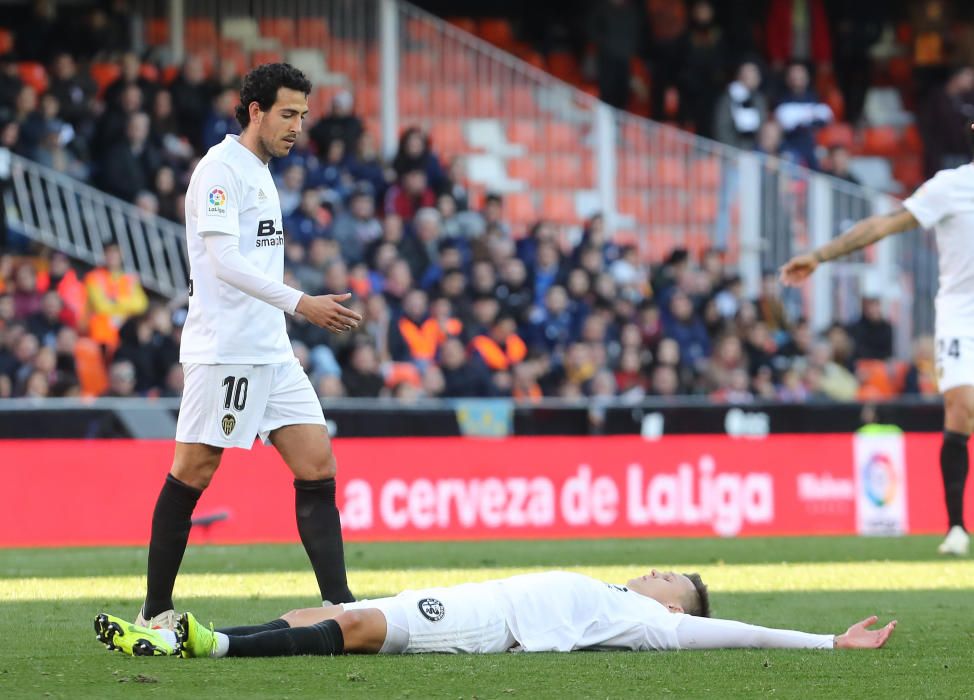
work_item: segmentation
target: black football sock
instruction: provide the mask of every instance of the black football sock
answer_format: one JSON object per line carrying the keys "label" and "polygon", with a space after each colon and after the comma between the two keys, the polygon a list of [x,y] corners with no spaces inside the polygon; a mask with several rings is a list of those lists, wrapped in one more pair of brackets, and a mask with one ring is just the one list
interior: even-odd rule
{"label": "black football sock", "polygon": [[940,456],[940,461],[944,487],[946,505],[950,527],[959,526],[964,527],[963,513],[964,503],[964,493],[969,466],[968,445],[968,435],[951,431],[945,431]]}
{"label": "black football sock", "polygon": [[309,627],[299,627],[266,631],[246,636],[230,636],[227,657],[268,657],[306,655],[336,655],[344,652],[344,641],[341,629],[335,620],[330,619]]}
{"label": "black football sock", "polygon": [[263,624],[244,626],[240,626],[216,629],[216,631],[230,636],[244,636],[256,634],[262,632],[285,629],[291,626],[283,619],[279,618]]}
{"label": "black football sock", "polygon": [[186,547],[191,527],[191,515],[203,491],[178,480],[169,474],[160,493],[154,510],[148,556],[146,600],[143,609],[143,615],[146,619],[173,608],[172,593],[175,581]]}
{"label": "black football sock", "polygon": [[296,494],[295,507],[298,531],[315,573],[322,599],[335,604],[355,601],[348,587],[346,574],[340,518],[335,499],[336,483],[334,478],[320,480],[293,480]]}

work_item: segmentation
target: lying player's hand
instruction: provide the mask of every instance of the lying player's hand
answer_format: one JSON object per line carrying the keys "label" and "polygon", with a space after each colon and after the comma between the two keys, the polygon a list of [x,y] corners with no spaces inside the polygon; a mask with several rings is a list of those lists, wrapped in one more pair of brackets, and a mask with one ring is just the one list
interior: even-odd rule
{"label": "lying player's hand", "polygon": [[329,330],[337,334],[352,330],[357,327],[362,320],[362,316],[356,312],[343,306],[341,302],[346,301],[351,298],[350,292],[340,295],[302,296],[296,307],[295,311],[306,317],[311,323]]}
{"label": "lying player's hand", "polygon": [[815,270],[818,265],[818,260],[811,254],[805,254],[803,255],[795,256],[780,268],[780,279],[781,283],[787,286],[794,286],[799,284],[809,277]]}
{"label": "lying player's hand", "polygon": [[896,628],[897,621],[893,620],[883,627],[876,630],[866,629],[877,622],[878,616],[871,616],[851,626],[844,634],[838,635],[835,639],[835,648],[842,648],[846,649],[859,648],[873,649],[882,647]]}

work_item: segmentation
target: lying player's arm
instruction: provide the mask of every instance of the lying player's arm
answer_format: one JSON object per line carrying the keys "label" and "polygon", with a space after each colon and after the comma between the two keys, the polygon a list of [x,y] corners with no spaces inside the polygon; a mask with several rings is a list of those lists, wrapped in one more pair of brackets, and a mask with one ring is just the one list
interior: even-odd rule
{"label": "lying player's arm", "polygon": [[879,619],[873,616],[853,625],[843,634],[833,636],[762,627],[729,620],[706,618],[687,615],[680,622],[676,630],[680,649],[761,648],[792,648],[815,649],[850,648],[878,648],[883,646],[897,625],[895,620],[877,630],[866,629]]}
{"label": "lying player's arm", "polygon": [[359,314],[341,305],[350,295],[325,295],[312,297],[266,276],[240,253],[238,239],[231,235],[214,232],[203,234],[206,250],[216,275],[220,280],[253,297],[265,302],[290,314],[301,313],[313,323],[337,333],[341,333],[356,327],[361,319]]}
{"label": "lying player's arm", "polygon": [[786,285],[795,285],[803,281],[814,272],[818,265],[866,247],[890,235],[910,230],[920,225],[912,213],[905,208],[883,215],[875,215],[859,221],[846,232],[810,253],[796,256],[783,265],[780,271],[781,282]]}

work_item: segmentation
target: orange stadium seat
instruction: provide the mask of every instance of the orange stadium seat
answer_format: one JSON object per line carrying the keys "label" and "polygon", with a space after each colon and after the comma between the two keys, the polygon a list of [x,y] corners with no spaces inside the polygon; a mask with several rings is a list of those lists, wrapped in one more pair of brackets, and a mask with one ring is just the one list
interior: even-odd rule
{"label": "orange stadium seat", "polygon": [[39,94],[45,92],[48,86],[48,79],[46,71],[42,63],[26,61],[18,63],[18,68],[19,76],[22,82],[34,88]]}
{"label": "orange stadium seat", "polygon": [[556,190],[549,190],[543,193],[541,214],[544,219],[560,223],[579,223],[579,218],[575,210],[574,197],[570,191]]}
{"label": "orange stadium seat", "polygon": [[581,78],[581,73],[576,59],[572,52],[565,51],[556,51],[548,54],[547,63],[549,72],[556,77],[566,82],[572,83],[579,82]]}
{"label": "orange stadium seat", "polygon": [[293,19],[288,17],[265,17],[258,20],[259,33],[264,37],[277,39],[285,48],[295,45],[296,40],[295,24]]}
{"label": "orange stadium seat", "polygon": [[695,159],[692,163],[690,169],[690,184],[693,189],[718,189],[721,179],[721,162],[719,157],[709,157],[705,156]]}
{"label": "orange stadium seat", "polygon": [[368,117],[378,116],[380,112],[380,105],[381,99],[379,87],[375,85],[365,85],[357,89],[355,96],[357,110],[362,114]]}
{"label": "orange stadium seat", "polygon": [[443,117],[457,116],[465,112],[462,93],[458,87],[448,86],[433,86],[431,97],[427,109],[433,113]]}
{"label": "orange stadium seat", "polygon": [[866,128],[863,133],[863,152],[870,155],[883,156],[895,156],[901,149],[901,141],[897,132],[896,128],[888,126]]}
{"label": "orange stadium seat", "polygon": [[419,17],[411,17],[406,20],[406,32],[409,39],[414,42],[422,42],[430,36],[431,32],[430,24],[426,19]]}
{"label": "orange stadium seat", "polygon": [[255,65],[259,65],[269,63],[278,63],[283,62],[284,58],[283,54],[279,51],[265,49],[254,51],[251,56],[252,63]]}
{"label": "orange stadium seat", "polygon": [[716,220],[719,208],[718,197],[715,192],[708,192],[692,191],[690,203],[687,209],[690,221],[695,224],[713,224]]}
{"label": "orange stadium seat", "polygon": [[12,32],[6,28],[0,27],[0,55],[8,53],[13,49],[14,44]]}
{"label": "orange stadium seat", "polygon": [[467,17],[454,17],[446,19],[447,22],[461,30],[475,35],[477,26],[474,19]]}
{"label": "orange stadium seat", "polygon": [[577,129],[570,125],[556,122],[552,122],[543,126],[543,131],[547,147],[553,151],[573,153],[579,150],[582,144],[581,136]]}
{"label": "orange stadium seat", "polygon": [[494,45],[506,50],[512,48],[514,43],[514,35],[510,22],[504,18],[486,18],[481,20],[478,25],[478,33],[481,38]]}
{"label": "orange stadium seat", "polygon": [[620,187],[629,187],[647,188],[653,186],[653,178],[651,170],[652,159],[645,155],[628,152],[617,152],[617,158]]}
{"label": "orange stadium seat", "polygon": [[208,17],[194,17],[186,20],[185,29],[185,40],[187,48],[194,51],[201,49],[211,48],[217,44],[218,38],[218,33],[213,20]]}
{"label": "orange stadium seat", "polygon": [[296,45],[300,47],[318,48],[324,49],[329,41],[330,37],[329,25],[326,19],[317,17],[305,17],[300,19],[297,24],[296,35]]}
{"label": "orange stadium seat", "polygon": [[906,189],[911,191],[922,183],[924,174],[922,161],[920,157],[915,155],[907,155],[895,159],[893,163],[893,175],[896,180],[903,184]]}
{"label": "orange stadium seat", "polygon": [[683,196],[682,192],[656,192],[651,200],[649,215],[649,220],[653,225],[682,226],[686,224],[688,219],[688,208]]}
{"label": "orange stadium seat", "polygon": [[322,86],[320,87],[313,87],[312,92],[309,96],[309,119],[316,120],[329,112],[331,107],[331,102],[338,89],[334,86]]}
{"label": "orange stadium seat", "polygon": [[683,160],[679,158],[667,157],[657,159],[655,165],[648,164],[654,185],[660,187],[685,188],[687,184],[687,174],[685,165]]}
{"label": "orange stadium seat", "polygon": [[833,122],[820,129],[817,134],[817,140],[818,144],[828,148],[840,146],[851,149],[854,143],[854,133],[853,128],[849,123],[843,122]]}
{"label": "orange stadium seat", "polygon": [[622,127],[622,136],[626,146],[626,150],[630,152],[635,149],[646,149],[649,140],[648,137],[647,129],[644,123],[636,120],[626,120]]}
{"label": "orange stadium seat", "polygon": [[687,248],[693,258],[697,260],[702,259],[704,253],[712,247],[712,238],[709,234],[706,228],[695,227],[686,229],[682,242],[682,245]]}
{"label": "orange stadium seat", "polygon": [[525,182],[529,187],[535,187],[543,181],[545,170],[539,166],[536,158],[528,156],[513,158],[508,162],[508,174],[511,178]]}
{"label": "orange stadium seat", "polygon": [[516,144],[522,145],[529,151],[535,151],[539,150],[541,143],[541,129],[535,121],[517,120],[510,123],[508,127],[508,140]]}
{"label": "orange stadium seat", "polygon": [[532,117],[538,112],[533,89],[528,86],[522,85],[520,86],[515,86],[506,91],[502,101],[505,110],[510,109],[516,115],[520,117]]}
{"label": "orange stadium seat", "polygon": [[409,117],[428,114],[430,110],[430,106],[425,91],[419,87],[404,85],[398,89],[398,108],[403,115]]}
{"label": "orange stadium seat", "polygon": [[529,44],[518,43],[514,49],[515,55],[523,61],[541,70],[545,70],[545,62],[544,55],[533,49]]}
{"label": "orange stadium seat", "polygon": [[467,87],[464,103],[468,114],[481,117],[491,117],[498,115],[498,98],[496,88],[492,85],[475,85]]}
{"label": "orange stadium seat", "polygon": [[373,47],[366,48],[365,58],[366,74],[369,80],[374,82],[378,82],[381,69],[381,57],[377,48]]}
{"label": "orange stadium seat", "polygon": [[401,55],[400,70],[401,77],[406,81],[414,82],[418,81],[429,82],[439,73],[439,65],[434,55],[425,50],[403,52]]}
{"label": "orange stadium seat", "polygon": [[461,122],[453,120],[438,120],[433,122],[430,131],[430,145],[441,157],[445,155],[457,155],[468,150],[463,133]]}
{"label": "orange stadium seat", "polygon": [[118,78],[121,72],[120,68],[116,63],[106,62],[91,63],[90,70],[90,76],[97,86],[99,96],[103,95],[107,87]]}
{"label": "orange stadium seat", "polygon": [[505,216],[509,218],[511,222],[516,225],[525,226],[532,224],[537,220],[537,214],[533,199],[531,194],[526,192],[514,192],[505,195],[503,204]]}
{"label": "orange stadium seat", "polygon": [[919,130],[916,124],[909,124],[904,130],[902,136],[903,147],[912,153],[922,153],[923,149],[923,145]]}
{"label": "orange stadium seat", "polygon": [[169,41],[169,23],[167,18],[150,18],[146,24],[146,43],[152,46],[166,45]]}
{"label": "orange stadium seat", "polygon": [[441,55],[438,77],[451,83],[458,84],[474,82],[477,78],[477,71],[474,61],[464,53],[462,48],[458,47],[451,51],[448,47]]}
{"label": "orange stadium seat", "polygon": [[637,191],[627,191],[618,194],[618,205],[621,213],[635,217],[637,221],[643,222],[648,219],[650,210],[648,198],[643,192]]}
{"label": "orange stadium seat", "polygon": [[545,183],[552,186],[576,189],[582,188],[589,180],[582,171],[581,159],[577,156],[573,155],[558,154],[546,157],[543,179]]}

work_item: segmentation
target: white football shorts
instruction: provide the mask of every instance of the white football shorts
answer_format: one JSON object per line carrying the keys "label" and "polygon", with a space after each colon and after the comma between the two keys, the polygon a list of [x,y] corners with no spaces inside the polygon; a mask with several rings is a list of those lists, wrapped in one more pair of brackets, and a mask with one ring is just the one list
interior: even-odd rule
{"label": "white football shorts", "polygon": [[191,363],[184,364],[184,389],[177,421],[176,442],[201,443],[223,448],[232,447],[251,449],[256,435],[267,445],[270,433],[283,426],[303,424],[326,424],[320,402],[310,382],[297,359],[288,362],[263,365],[214,365]]}
{"label": "white football shorts", "polygon": [[961,336],[942,334],[938,333],[936,337],[936,366],[939,392],[943,393],[951,389],[961,386],[974,386],[974,336]]}
{"label": "white football shorts", "polygon": [[517,644],[501,608],[480,584],[464,584],[458,586],[405,591],[394,597],[366,600],[343,604],[344,610],[378,609],[384,614],[387,624],[387,636],[380,653],[464,653],[481,654],[506,652]]}

